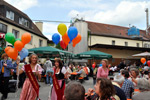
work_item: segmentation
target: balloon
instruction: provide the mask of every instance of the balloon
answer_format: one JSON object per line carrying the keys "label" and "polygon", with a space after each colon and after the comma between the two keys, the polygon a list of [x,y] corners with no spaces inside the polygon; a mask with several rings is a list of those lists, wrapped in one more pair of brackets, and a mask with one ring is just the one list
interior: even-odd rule
{"label": "balloon", "polygon": [[16,60],[18,56],[18,52],[15,48],[11,48],[7,51],[7,55],[11,58],[15,60]]}
{"label": "balloon", "polygon": [[6,33],[5,38],[5,40],[13,45],[14,45],[15,39],[15,37],[13,33]]}
{"label": "balloon", "polygon": [[6,55],[7,53],[7,51],[13,47],[7,46],[9,47],[6,47],[4,51],[5,51]]}
{"label": "balloon", "polygon": [[19,51],[21,51],[24,46],[24,44],[20,41],[19,40],[15,42],[14,45],[15,49]]}
{"label": "balloon", "polygon": [[76,38],[72,40],[73,44],[73,47],[75,47],[77,43],[78,44],[81,40],[81,35],[79,33]]}
{"label": "balloon", "polygon": [[146,64],[146,60],[144,64],[145,66]]}
{"label": "balloon", "polygon": [[143,65],[146,61],[146,59],[145,58],[141,58],[141,63],[143,63]]}
{"label": "balloon", "polygon": [[92,67],[95,68],[95,64],[92,64]]}
{"label": "balloon", "polygon": [[64,24],[62,23],[58,25],[57,29],[59,33],[63,36],[67,31],[67,26]]}
{"label": "balloon", "polygon": [[31,40],[31,34],[29,33],[24,33],[21,38],[22,43],[26,44],[30,42]]}
{"label": "balloon", "polygon": [[21,40],[22,39],[18,38],[15,40],[18,41],[18,40],[21,41]]}
{"label": "balloon", "polygon": [[60,35],[58,33],[54,33],[56,34],[53,34],[52,39],[53,42],[57,45],[59,43],[60,39]]}
{"label": "balloon", "polygon": [[150,60],[149,61],[148,59],[147,64],[150,68]]}
{"label": "balloon", "polygon": [[99,67],[102,67],[102,64],[100,64]]}
{"label": "balloon", "polygon": [[72,26],[71,26],[68,31],[68,36],[70,39],[71,42],[74,38],[76,38],[78,34],[78,31],[76,27]]}
{"label": "balloon", "polygon": [[65,44],[63,40],[60,41],[60,46],[64,49],[68,48],[67,47],[67,45]]}
{"label": "balloon", "polygon": [[20,59],[21,61],[26,57],[28,56],[28,50],[24,48],[19,52]]}
{"label": "balloon", "polygon": [[66,32],[62,37],[62,40],[65,42],[66,46],[69,44],[70,40]]}

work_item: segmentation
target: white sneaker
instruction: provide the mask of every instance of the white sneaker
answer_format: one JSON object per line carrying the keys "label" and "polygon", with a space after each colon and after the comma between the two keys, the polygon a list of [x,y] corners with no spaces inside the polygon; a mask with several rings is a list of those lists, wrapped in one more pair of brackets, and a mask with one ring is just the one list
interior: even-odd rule
{"label": "white sneaker", "polygon": [[51,88],[53,85],[54,84],[51,84]]}

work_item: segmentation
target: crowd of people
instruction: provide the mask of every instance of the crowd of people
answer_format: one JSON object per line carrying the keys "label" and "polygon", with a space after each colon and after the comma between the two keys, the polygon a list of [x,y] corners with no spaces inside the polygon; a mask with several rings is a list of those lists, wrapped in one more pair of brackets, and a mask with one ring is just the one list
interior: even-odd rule
{"label": "crowd of people", "polygon": [[[38,56],[35,54],[31,54],[29,57],[29,61],[30,62],[26,63],[24,58],[21,62],[19,56],[16,60],[12,60],[14,61],[8,59],[8,55],[5,53],[1,56],[2,60],[0,62],[0,91],[2,94],[1,100],[6,100],[9,92],[9,80],[12,79],[19,80],[19,84],[17,86],[22,89],[20,96],[20,100],[40,100],[39,94],[40,86],[38,82],[42,80],[42,76],[46,76],[45,81],[45,83],[51,86],[51,91],[49,100],[125,100],[129,99],[138,100],[143,100],[142,96],[140,95],[150,96],[147,94],[145,94],[145,91],[149,92],[150,90],[150,72],[149,67],[145,66],[142,71],[134,65],[134,66],[130,67],[126,66],[124,61],[117,66],[113,67],[109,66],[108,61],[107,59],[103,59],[101,62],[101,66],[97,66],[91,67],[86,64],[81,64],[77,65],[69,64],[67,67],[60,58],[55,58],[54,62],[52,63],[49,58],[47,58],[44,64],[39,63]],[[78,80],[82,79],[83,80],[89,80],[89,75],[93,77],[93,81],[94,89],[92,87],[88,89],[88,93],[85,93],[85,89],[83,85]],[[116,74],[112,80],[109,76],[111,72],[119,70],[119,74]],[[72,80],[76,80],[76,81],[72,81]]]}

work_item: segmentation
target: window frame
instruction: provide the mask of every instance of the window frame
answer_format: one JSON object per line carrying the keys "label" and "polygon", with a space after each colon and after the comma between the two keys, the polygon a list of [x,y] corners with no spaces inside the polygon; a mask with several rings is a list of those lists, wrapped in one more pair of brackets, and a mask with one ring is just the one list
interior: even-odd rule
{"label": "window frame", "polygon": [[43,43],[43,40],[41,39],[39,39],[39,47],[42,47]]}
{"label": "window frame", "polygon": [[[19,38],[20,32],[18,30],[14,29],[12,29],[12,33],[14,34],[15,38],[18,38]],[[17,37],[16,37],[16,33],[17,33]],[[15,30],[15,34],[14,32]]]}
{"label": "window frame", "polygon": [[116,40],[112,40],[112,45],[115,45],[116,42],[114,41]]}

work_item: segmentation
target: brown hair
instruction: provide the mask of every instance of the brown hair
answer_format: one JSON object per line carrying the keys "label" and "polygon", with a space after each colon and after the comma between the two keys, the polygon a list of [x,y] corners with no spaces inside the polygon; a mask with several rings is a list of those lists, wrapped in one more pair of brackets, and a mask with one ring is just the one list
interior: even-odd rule
{"label": "brown hair", "polygon": [[62,69],[63,65],[62,60],[59,58],[55,58],[55,62],[58,62],[59,64],[59,68]]}
{"label": "brown hair", "polygon": [[3,60],[5,55],[6,56],[8,57],[9,56],[5,53],[3,53],[1,57]]}
{"label": "brown hair", "polygon": [[97,84],[100,80],[100,85],[99,90],[101,91],[99,91],[101,94],[101,98],[99,99],[104,100],[108,99],[112,96],[115,95],[116,91],[115,93],[115,89],[110,80],[109,80],[105,78],[97,78]]}
{"label": "brown hair", "polygon": [[135,68],[131,68],[130,71],[131,73],[131,71],[135,71],[137,77],[139,74],[139,70]]}
{"label": "brown hair", "polygon": [[84,88],[80,83],[76,82],[70,82],[65,89],[64,94],[66,100],[84,100],[85,94],[85,89]]}
{"label": "brown hair", "polygon": [[29,63],[31,63],[31,59],[34,54],[37,58],[37,62],[35,63],[38,63],[38,56],[37,55],[33,53],[33,55],[32,53],[29,57]]}

